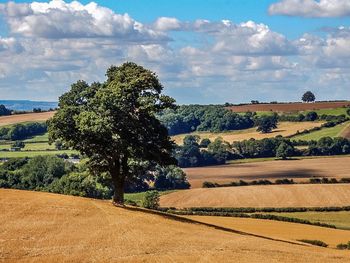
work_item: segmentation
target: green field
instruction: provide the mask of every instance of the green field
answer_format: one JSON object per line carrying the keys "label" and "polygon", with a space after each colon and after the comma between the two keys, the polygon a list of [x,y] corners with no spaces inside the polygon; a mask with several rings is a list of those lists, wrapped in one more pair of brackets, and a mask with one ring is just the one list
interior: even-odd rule
{"label": "green field", "polygon": [[33,137],[34,138],[27,139],[23,141],[25,142],[48,142],[48,133],[45,133],[45,134]]}
{"label": "green field", "polygon": [[64,153],[69,155],[72,154],[77,154],[77,152],[72,150],[57,151],[53,150],[55,151],[22,151],[14,152],[4,151],[0,151],[0,158],[20,158],[29,157],[29,158],[42,155],[53,155],[64,154]]}
{"label": "green field", "polygon": [[[303,219],[308,220],[312,222],[318,222],[330,224],[335,226],[340,229],[350,230],[350,211],[342,211],[338,212],[303,212],[281,213],[263,213],[266,214],[271,214],[279,216],[283,216],[287,217]],[[350,238],[350,231],[349,233],[349,240]]]}
{"label": "green field", "polygon": [[[306,115],[307,113],[312,111],[317,113],[319,116],[322,115],[332,115],[336,116],[343,115],[347,116],[347,108],[339,107],[341,108],[327,109],[312,110],[306,111],[302,111],[290,113],[286,112],[282,114],[296,116],[301,113],[302,114]],[[272,115],[275,113],[272,111],[258,111],[256,112],[257,116],[268,115]],[[246,113],[239,113],[243,115]]]}
{"label": "green field", "polygon": [[293,137],[292,140],[303,140],[307,141],[314,140],[318,140],[323,137],[333,137],[331,138],[339,137],[345,128],[346,129],[350,124],[350,122],[346,122],[346,123],[341,124],[334,127],[328,128],[323,128],[320,130],[305,134],[299,135]]}

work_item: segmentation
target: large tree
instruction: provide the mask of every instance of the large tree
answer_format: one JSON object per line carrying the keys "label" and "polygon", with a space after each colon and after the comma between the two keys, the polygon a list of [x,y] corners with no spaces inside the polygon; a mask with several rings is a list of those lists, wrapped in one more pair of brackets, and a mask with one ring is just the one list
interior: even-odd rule
{"label": "large tree", "polygon": [[310,91],[308,91],[304,93],[302,97],[302,101],[307,102],[314,102],[315,100],[315,95]]}
{"label": "large tree", "polygon": [[155,116],[166,108],[174,108],[175,99],[161,94],[163,88],[156,74],[134,63],[126,63],[118,67],[112,66],[106,72],[107,80],[103,83],[94,83],[89,85],[84,81],[79,81],[72,85],[70,90],[59,98],[59,109],[49,123],[49,133],[51,141],[59,139],[67,146],[71,147],[89,158],[89,165],[94,173],[99,174],[106,172],[110,174],[114,188],[114,194],[113,199],[114,203],[122,205],[124,201],[124,186],[126,181],[133,178],[130,163],[134,161],[150,161],[162,165],[176,164],[176,160],[171,155],[174,145],[169,136],[167,130]]}

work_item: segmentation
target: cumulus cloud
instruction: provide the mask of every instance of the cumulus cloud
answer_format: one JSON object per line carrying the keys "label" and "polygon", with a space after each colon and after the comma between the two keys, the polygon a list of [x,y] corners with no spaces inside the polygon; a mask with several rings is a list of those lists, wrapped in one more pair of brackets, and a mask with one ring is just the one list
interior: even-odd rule
{"label": "cumulus cloud", "polygon": [[350,16],[350,1],[348,0],[294,0],[283,0],[273,4],[269,8],[269,13],[272,15],[285,15],[290,16],[313,17],[343,17]]}
{"label": "cumulus cloud", "polygon": [[164,31],[177,30],[181,29],[182,26],[180,21],[179,20],[175,18],[165,17],[161,17],[157,19],[154,24],[154,28],[160,31]]}
{"label": "cumulus cloud", "polygon": [[100,6],[93,2],[84,5],[76,1],[67,3],[62,0],[52,0],[50,3],[44,3],[34,2],[30,4],[18,4],[11,2],[4,4],[0,4],[0,13],[4,15],[12,33],[30,37],[52,38],[56,39],[63,38],[85,38],[108,37],[118,38],[124,41],[133,41],[137,42],[144,41],[166,40],[165,34],[157,32],[132,19],[128,14],[118,14],[110,9]]}

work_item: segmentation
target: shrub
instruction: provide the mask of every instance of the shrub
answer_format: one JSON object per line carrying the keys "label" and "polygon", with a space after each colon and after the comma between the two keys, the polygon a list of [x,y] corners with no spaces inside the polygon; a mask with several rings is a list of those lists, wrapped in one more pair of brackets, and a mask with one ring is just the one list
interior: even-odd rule
{"label": "shrub", "polygon": [[215,183],[206,181],[202,183],[202,188],[214,188],[218,186],[215,184]]}
{"label": "shrub", "polygon": [[144,208],[153,209],[158,209],[159,207],[160,196],[158,191],[154,190],[155,191],[148,191],[146,192],[143,200],[142,205]]}
{"label": "shrub", "polygon": [[348,249],[350,249],[350,246],[349,248],[348,244],[341,243],[336,246],[337,248],[337,249],[343,250]]}
{"label": "shrub", "polygon": [[301,239],[302,240],[298,240],[298,241],[310,244],[317,246],[325,247],[329,247],[327,246],[329,245],[324,242],[319,240],[315,240]]}

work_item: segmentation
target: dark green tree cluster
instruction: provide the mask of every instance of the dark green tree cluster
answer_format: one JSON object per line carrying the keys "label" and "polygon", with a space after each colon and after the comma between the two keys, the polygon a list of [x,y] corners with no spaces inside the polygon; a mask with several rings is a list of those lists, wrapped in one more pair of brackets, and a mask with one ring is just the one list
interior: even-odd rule
{"label": "dark green tree cluster", "polygon": [[315,99],[315,95],[310,91],[308,91],[304,93],[302,97],[302,101],[305,102],[314,102],[316,98]]}
{"label": "dark green tree cluster", "polygon": [[307,150],[305,154],[308,155],[334,155],[349,154],[350,152],[350,140],[340,137],[334,138],[328,137],[324,137],[322,138],[316,142],[312,142]]}
{"label": "dark green tree cluster", "polygon": [[0,116],[6,116],[11,115],[12,111],[8,109],[2,104],[0,106]]}
{"label": "dark green tree cluster", "polygon": [[0,139],[5,140],[23,140],[33,136],[39,135],[43,134],[47,132],[47,124],[45,123],[33,122],[34,123],[17,124],[13,125],[10,127],[6,127],[0,128]]}
{"label": "dark green tree cluster", "polygon": [[199,142],[201,137],[194,135],[188,135],[184,138],[182,146],[178,146],[175,152],[175,156],[178,161],[179,167],[193,167],[215,165],[224,164],[227,160],[232,158],[232,156],[229,143],[225,142],[220,137],[215,140],[208,145],[206,150],[201,148]]}
{"label": "dark green tree cluster", "polygon": [[253,127],[254,123],[252,113],[248,113],[244,115],[240,115],[224,108],[219,105],[183,105],[185,106],[180,106],[176,109],[163,111],[159,116],[159,118],[163,124],[167,127],[170,135],[189,133],[195,131],[206,131],[217,132],[231,130],[239,130]]}
{"label": "dark green tree cluster", "polygon": [[278,115],[276,114],[272,115],[264,115],[255,119],[255,124],[257,127],[257,131],[258,131],[262,133],[268,133],[272,132],[272,130],[277,128],[278,120]]}

